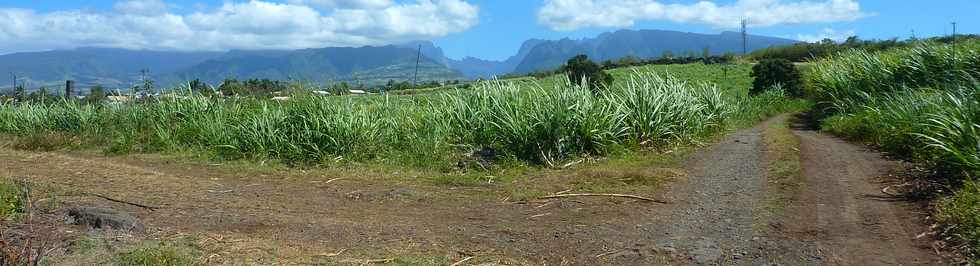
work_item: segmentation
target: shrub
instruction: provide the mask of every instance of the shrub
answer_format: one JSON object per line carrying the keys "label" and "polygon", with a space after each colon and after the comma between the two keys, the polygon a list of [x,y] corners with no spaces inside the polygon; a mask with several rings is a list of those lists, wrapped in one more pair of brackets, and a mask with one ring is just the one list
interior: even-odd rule
{"label": "shrub", "polygon": [[758,94],[776,85],[781,85],[786,92],[793,96],[802,96],[801,89],[801,77],[800,73],[792,62],[784,59],[768,59],[760,62],[752,68],[752,77],[755,77],[751,94]]}
{"label": "shrub", "polygon": [[580,86],[586,86],[583,82],[588,81],[589,88],[594,92],[596,92],[601,89],[608,88],[613,82],[613,77],[609,74],[603,71],[602,67],[588,59],[587,55],[579,55],[570,59],[562,70],[567,73],[569,80]]}

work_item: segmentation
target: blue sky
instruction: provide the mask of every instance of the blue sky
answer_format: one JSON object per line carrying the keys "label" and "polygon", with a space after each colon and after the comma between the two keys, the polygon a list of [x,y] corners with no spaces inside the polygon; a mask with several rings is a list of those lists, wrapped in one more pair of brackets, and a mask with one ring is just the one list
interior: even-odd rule
{"label": "blue sky", "polygon": [[293,0],[228,1],[224,0],[142,0],[114,1],[48,0],[42,1],[0,0],[0,21],[14,21],[0,24],[0,53],[71,48],[79,46],[100,46],[139,49],[168,50],[289,49],[336,46],[378,45],[417,39],[431,39],[452,58],[471,56],[488,59],[503,59],[515,53],[523,41],[530,38],[552,39],[592,37],[602,32],[620,29],[661,29],[703,33],[737,30],[733,19],[751,11],[750,31],[754,34],[809,40],[827,37],[842,38],[852,34],[867,38],[908,38],[914,29],[918,37],[949,34],[952,20],[959,22],[958,30],[962,33],[980,33],[980,0],[897,1],[891,0],[742,0],[708,1],[646,0]]}

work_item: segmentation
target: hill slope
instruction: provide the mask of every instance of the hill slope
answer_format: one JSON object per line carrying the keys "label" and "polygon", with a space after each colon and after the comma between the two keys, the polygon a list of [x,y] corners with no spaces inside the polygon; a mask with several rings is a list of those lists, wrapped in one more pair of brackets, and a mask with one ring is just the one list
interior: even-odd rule
{"label": "hill slope", "polygon": [[0,72],[5,74],[0,76],[0,88],[10,89],[12,85],[12,77],[6,73],[16,73],[20,82],[26,82],[31,89],[35,89],[40,86],[62,86],[65,80],[71,79],[76,81],[79,87],[86,87],[96,84],[113,87],[127,87],[133,82],[140,80],[140,69],[150,69],[150,74],[157,73],[165,73],[188,67],[222,55],[221,53],[209,52],[167,52],[102,48],[80,48],[72,50],[66,50],[9,54],[0,56]]}
{"label": "hill slope", "polygon": [[[227,78],[249,79],[258,78],[320,82],[339,81],[358,82],[371,85],[384,83],[390,80],[409,80],[413,78],[418,53],[413,49],[390,46],[366,46],[357,48],[344,47],[332,48],[307,49],[292,51],[252,52],[231,52],[227,55],[201,63],[166,76],[161,79],[168,81],[179,81],[197,78],[210,83],[218,83]],[[435,60],[423,56],[420,62],[419,73],[420,80],[451,80],[464,78],[459,72],[452,70]]]}
{"label": "hill slope", "polygon": [[[536,45],[514,69],[513,72],[522,73],[554,68],[564,63],[567,59],[579,54],[585,54],[595,61],[610,60],[631,56],[642,58],[652,58],[659,57],[668,51],[676,55],[680,55],[690,52],[700,56],[704,48],[708,48],[711,54],[717,55],[729,52],[740,53],[742,49],[741,34],[733,32],[725,32],[718,34],[702,34],[657,30],[621,30],[610,33],[604,33],[595,38],[590,38],[579,40],[564,39],[555,41],[548,41]],[[749,35],[747,41],[747,47],[749,51],[765,48],[773,46],[794,44],[800,42],[794,40],[761,36]]]}

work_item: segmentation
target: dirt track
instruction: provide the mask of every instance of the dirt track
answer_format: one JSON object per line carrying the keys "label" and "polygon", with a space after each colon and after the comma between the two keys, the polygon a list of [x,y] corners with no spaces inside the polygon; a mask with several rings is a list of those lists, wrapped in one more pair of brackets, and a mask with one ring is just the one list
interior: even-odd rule
{"label": "dirt track", "polygon": [[916,238],[920,234],[928,231],[915,205],[901,200],[888,197],[881,192],[883,176],[900,165],[896,162],[887,160],[879,154],[821,133],[805,130],[795,130],[795,134],[800,138],[802,166],[806,184],[798,199],[790,205],[786,212],[770,223],[759,246],[760,253],[756,261],[791,265],[796,264],[865,265],[935,265],[943,263],[930,246],[931,238],[927,236]]}
{"label": "dirt track", "polygon": [[[753,128],[740,131],[697,153],[682,163],[688,174],[657,193],[672,204],[661,205],[618,199],[572,199],[516,204],[503,199],[476,195],[494,194],[493,188],[450,188],[419,184],[410,180],[354,178],[324,184],[335,177],[295,170],[239,175],[233,170],[160,161],[145,161],[128,158],[105,158],[67,153],[36,153],[0,149],[1,176],[26,177],[36,182],[162,206],[161,210],[153,211],[86,198],[64,198],[68,204],[102,205],[129,211],[144,219],[157,235],[191,234],[199,237],[213,263],[237,264],[310,263],[336,263],[348,258],[443,255],[449,262],[470,256],[478,257],[471,262],[532,265],[657,264],[692,264],[879,265],[940,263],[924,239],[914,240],[915,236],[926,231],[912,203],[882,200],[878,178],[897,165],[868,150],[813,131],[797,130],[805,183],[796,198],[785,210],[768,216],[762,215],[767,171],[763,130],[767,124],[783,122],[785,115]],[[341,250],[349,250],[342,256],[323,256]]]}

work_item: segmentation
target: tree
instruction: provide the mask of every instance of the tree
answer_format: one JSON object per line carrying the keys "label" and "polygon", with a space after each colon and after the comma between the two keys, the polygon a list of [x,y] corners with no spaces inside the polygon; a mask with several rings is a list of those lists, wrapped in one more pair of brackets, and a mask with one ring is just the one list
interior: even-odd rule
{"label": "tree", "polygon": [[100,85],[94,85],[90,90],[89,94],[85,97],[85,101],[89,103],[95,103],[102,102],[107,96],[104,88]]}
{"label": "tree", "polygon": [[702,59],[706,59],[710,57],[711,57],[710,47],[707,46],[702,49]]}
{"label": "tree", "polygon": [[616,67],[617,65],[618,64],[610,60],[605,60],[601,63],[601,67],[604,69],[611,69]]}
{"label": "tree", "polygon": [[639,59],[631,55],[630,56],[626,56],[619,59],[617,64],[622,67],[631,66],[639,64]]}
{"label": "tree", "polygon": [[239,95],[244,93],[244,86],[236,79],[225,79],[219,86],[218,90],[222,95],[227,96]]}
{"label": "tree", "polygon": [[603,71],[599,65],[588,59],[587,55],[579,55],[570,59],[562,69],[571,81],[581,86],[586,86],[582,82],[587,80],[589,88],[594,92],[607,87],[611,85],[613,81],[613,77],[607,73]]}
{"label": "tree", "polygon": [[205,95],[209,95],[211,93],[211,89],[203,82],[199,79],[194,79],[188,83],[188,86],[191,91],[201,93]]}
{"label": "tree", "polygon": [[41,103],[48,103],[53,102],[56,97],[48,91],[48,89],[44,87],[42,87],[37,91],[33,92],[28,96],[29,100],[29,101]]}
{"label": "tree", "polygon": [[752,68],[752,75],[755,79],[753,83],[753,87],[750,93],[757,94],[769,89],[778,84],[789,94],[795,96],[802,96],[801,79],[800,73],[792,62],[784,59],[768,59],[760,62]]}

